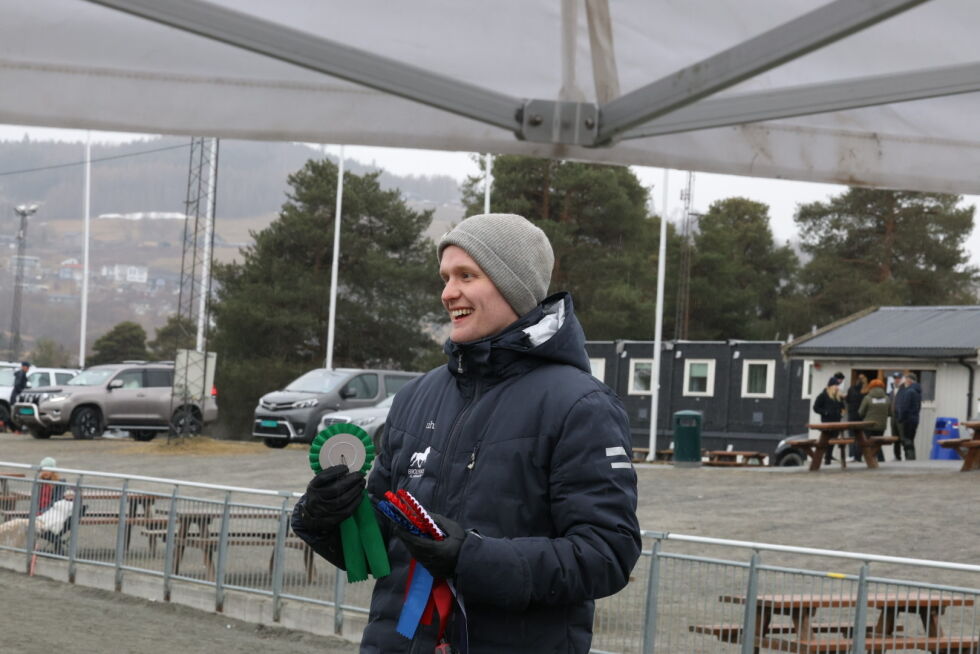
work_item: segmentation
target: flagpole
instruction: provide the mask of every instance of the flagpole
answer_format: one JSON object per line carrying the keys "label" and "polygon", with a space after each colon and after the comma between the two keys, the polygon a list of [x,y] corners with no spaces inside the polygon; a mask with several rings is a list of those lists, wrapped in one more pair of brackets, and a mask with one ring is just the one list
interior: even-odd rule
{"label": "flagpole", "polygon": [[84,198],[83,256],[82,273],[80,335],[78,362],[79,368],[85,368],[86,352],[89,264],[90,228],[91,165],[91,134],[89,130],[87,137],[85,151]]}
{"label": "flagpole", "polygon": [[341,221],[344,171],[344,146],[340,145],[336,199],[334,235],[328,321],[328,328],[325,366],[328,370],[333,370],[333,353],[335,337],[336,302],[339,268]]}
{"label": "flagpole", "polygon": [[659,244],[655,326],[654,357],[651,372],[651,384],[650,432],[649,449],[646,460],[654,462],[656,455],[656,441],[660,384],[660,372],[662,341],[662,332],[664,297],[667,229],[667,213],[669,170],[665,168],[663,175],[663,202],[661,210]]}

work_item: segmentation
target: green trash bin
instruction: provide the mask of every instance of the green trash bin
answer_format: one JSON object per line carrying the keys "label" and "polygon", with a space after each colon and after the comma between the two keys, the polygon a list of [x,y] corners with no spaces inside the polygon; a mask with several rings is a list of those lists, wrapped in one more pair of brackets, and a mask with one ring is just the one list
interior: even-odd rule
{"label": "green trash bin", "polygon": [[701,411],[685,410],[674,412],[673,417],[674,450],[673,463],[676,467],[701,467],[701,433],[703,416]]}

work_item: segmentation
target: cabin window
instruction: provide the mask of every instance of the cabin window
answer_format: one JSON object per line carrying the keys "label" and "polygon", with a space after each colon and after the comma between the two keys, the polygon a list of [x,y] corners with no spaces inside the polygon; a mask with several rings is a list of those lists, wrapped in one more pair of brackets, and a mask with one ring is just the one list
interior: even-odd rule
{"label": "cabin window", "polygon": [[651,373],[653,366],[653,359],[630,359],[628,395],[649,395],[652,393],[651,388]]}
{"label": "cabin window", "polygon": [[590,358],[589,362],[592,375],[600,381],[604,383],[605,365],[605,358]]}
{"label": "cabin window", "polygon": [[714,395],[714,381],[715,359],[690,359],[685,362],[683,396],[710,397]]}
{"label": "cabin window", "polygon": [[808,360],[803,362],[801,392],[801,399],[810,399],[813,395],[813,384],[815,368],[813,361]]}
{"label": "cabin window", "polygon": [[774,389],[775,360],[744,360],[742,371],[742,397],[751,398],[772,398]]}

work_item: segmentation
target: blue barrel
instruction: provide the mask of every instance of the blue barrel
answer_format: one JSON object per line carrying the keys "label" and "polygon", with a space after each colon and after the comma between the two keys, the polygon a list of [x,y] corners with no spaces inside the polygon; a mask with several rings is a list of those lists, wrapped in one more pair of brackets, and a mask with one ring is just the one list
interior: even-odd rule
{"label": "blue barrel", "polygon": [[933,437],[933,442],[930,454],[930,459],[935,460],[960,460],[960,456],[955,449],[945,448],[939,445],[938,441],[941,440],[959,438],[958,419],[951,417],[936,417],[935,426]]}

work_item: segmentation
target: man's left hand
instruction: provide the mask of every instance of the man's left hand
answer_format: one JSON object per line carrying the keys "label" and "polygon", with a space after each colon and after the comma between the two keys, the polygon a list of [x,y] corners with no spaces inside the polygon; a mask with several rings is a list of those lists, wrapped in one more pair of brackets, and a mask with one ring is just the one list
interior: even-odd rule
{"label": "man's left hand", "polygon": [[416,536],[399,527],[394,530],[396,536],[402,540],[414,558],[428,570],[435,578],[448,579],[453,577],[461,548],[466,537],[466,532],[457,522],[437,514],[430,515],[446,536],[441,542],[425,537]]}

